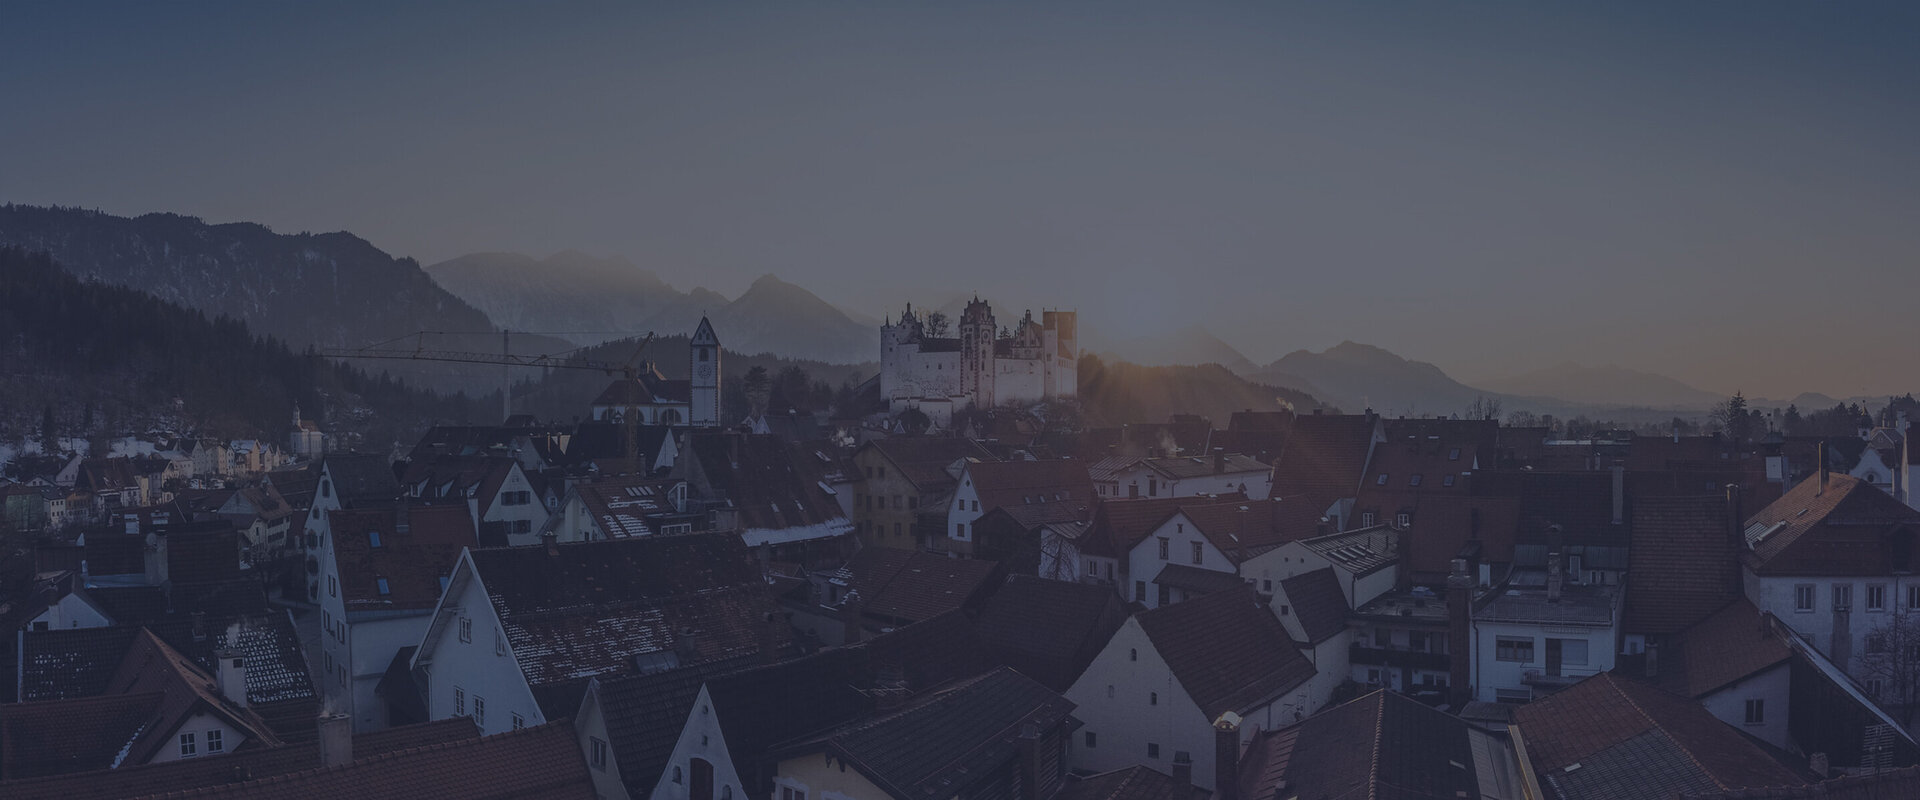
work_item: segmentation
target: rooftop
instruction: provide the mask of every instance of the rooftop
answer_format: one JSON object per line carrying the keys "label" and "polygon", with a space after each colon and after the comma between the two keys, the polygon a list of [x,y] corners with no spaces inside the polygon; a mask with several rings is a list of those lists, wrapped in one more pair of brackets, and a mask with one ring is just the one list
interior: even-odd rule
{"label": "rooftop", "polygon": [[1209,720],[1229,711],[1242,712],[1303,684],[1315,674],[1315,669],[1301,654],[1278,619],[1249,586],[1211,594],[1140,613],[1134,617],[1183,688]]}

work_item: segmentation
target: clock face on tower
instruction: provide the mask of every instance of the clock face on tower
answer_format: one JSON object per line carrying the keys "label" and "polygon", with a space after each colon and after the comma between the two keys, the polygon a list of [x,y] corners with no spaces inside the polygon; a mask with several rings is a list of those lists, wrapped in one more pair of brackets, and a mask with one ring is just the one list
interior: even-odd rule
{"label": "clock face on tower", "polygon": [[710,378],[712,375],[712,366],[709,364],[701,364],[698,369],[698,373],[701,378]]}

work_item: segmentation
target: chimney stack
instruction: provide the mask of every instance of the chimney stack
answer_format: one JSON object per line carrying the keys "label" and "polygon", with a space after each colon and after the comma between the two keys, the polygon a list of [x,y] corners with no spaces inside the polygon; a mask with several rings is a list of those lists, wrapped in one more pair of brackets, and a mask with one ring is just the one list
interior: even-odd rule
{"label": "chimney stack", "polygon": [[1215,769],[1215,792],[1212,800],[1237,800],[1240,751],[1240,716],[1232,712],[1223,713],[1214,723]]}
{"label": "chimney stack", "polygon": [[548,557],[558,557],[559,551],[556,532],[549,530],[540,534],[541,542],[545,546]]}
{"label": "chimney stack", "polygon": [[1038,727],[1035,723],[1029,722],[1023,725],[1017,737],[1017,750],[1020,785],[1019,800],[1039,800],[1042,796],[1039,784],[1041,775],[1039,754],[1040,734]]}
{"label": "chimney stack", "polygon": [[1565,556],[1562,543],[1562,529],[1558,524],[1548,526],[1549,546],[1546,589],[1548,603],[1556,603],[1560,601],[1565,577]]}
{"label": "chimney stack", "polygon": [[223,649],[215,652],[217,689],[223,697],[237,706],[244,707],[248,706],[247,699],[246,679],[247,669],[242,654],[233,649]]}
{"label": "chimney stack", "polygon": [[1175,756],[1172,766],[1172,776],[1174,784],[1170,800],[1192,800],[1193,794],[1192,776],[1193,764],[1190,756],[1184,752],[1178,752]]}
{"label": "chimney stack", "polygon": [[697,632],[692,627],[681,629],[676,637],[675,646],[675,652],[682,666],[690,664],[697,656]]}
{"label": "chimney stack", "polygon": [[1819,775],[1823,780],[1829,777],[1831,772],[1829,755],[1824,752],[1815,752],[1809,758],[1809,770]]}
{"label": "chimney stack", "polygon": [[318,717],[318,744],[322,767],[335,767],[347,764],[353,760],[351,723],[348,714],[324,713]]}
{"label": "chimney stack", "polygon": [[1225,472],[1226,456],[1224,447],[1215,447],[1213,454],[1214,474],[1222,474]]}
{"label": "chimney stack", "polygon": [[787,626],[786,618],[783,612],[773,611],[767,613],[765,622],[763,626],[763,636],[761,646],[763,663],[771,664],[778,661],[779,650],[782,639],[783,628]]}
{"label": "chimney stack", "polygon": [[862,640],[862,607],[861,598],[857,590],[850,590],[844,597],[841,604],[841,614],[843,622],[843,644],[855,644]]}
{"label": "chimney stack", "polygon": [[1624,523],[1625,468],[1621,466],[1615,466],[1611,468],[1612,474],[1612,524],[1619,525]]}
{"label": "chimney stack", "polygon": [[1447,637],[1449,676],[1449,696],[1456,710],[1471,698],[1471,657],[1472,647],[1470,631],[1472,592],[1477,580],[1469,571],[1468,561],[1462,557],[1451,561],[1451,572],[1446,583],[1446,601],[1449,621]]}

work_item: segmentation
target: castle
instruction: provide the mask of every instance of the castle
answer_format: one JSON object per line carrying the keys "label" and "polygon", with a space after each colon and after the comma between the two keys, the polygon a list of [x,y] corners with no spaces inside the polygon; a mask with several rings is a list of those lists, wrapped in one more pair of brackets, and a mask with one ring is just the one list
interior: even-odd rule
{"label": "castle", "polygon": [[1076,396],[1078,356],[1075,311],[1044,311],[1037,322],[1029,310],[1005,338],[1001,338],[989,304],[976,298],[966,306],[956,327],[957,339],[927,335],[926,322],[908,306],[897,322],[882,322],[880,389],[893,414],[915,407],[938,426],[947,427],[954,411],[973,406],[983,408]]}

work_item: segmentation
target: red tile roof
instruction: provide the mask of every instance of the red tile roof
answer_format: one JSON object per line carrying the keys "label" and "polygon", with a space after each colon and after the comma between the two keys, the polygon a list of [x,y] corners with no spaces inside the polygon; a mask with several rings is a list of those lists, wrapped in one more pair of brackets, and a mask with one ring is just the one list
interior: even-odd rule
{"label": "red tile roof", "polygon": [[1746,566],[1761,575],[1886,575],[1899,570],[1912,570],[1920,561],[1915,540],[1920,534],[1920,513],[1885,492],[1858,479],[1842,474],[1828,474],[1824,490],[1816,473],[1746,520],[1745,534],[1749,550],[1743,557]]}
{"label": "red tile roof", "polygon": [[989,598],[975,626],[981,638],[1002,662],[1052,689],[1064,692],[1076,680],[1125,621],[1126,612],[1115,593],[1107,587],[1014,574]]}
{"label": "red tile roof", "polygon": [[[1428,496],[1415,499],[1410,508],[1410,529],[1403,538],[1406,544],[1403,557],[1416,582],[1446,575],[1451,572],[1451,563],[1465,548],[1478,543],[1481,563],[1511,563],[1519,521],[1519,501],[1510,497],[1471,497]],[[1397,505],[1392,512],[1376,512],[1398,514]]]}
{"label": "red tile roof", "polygon": [[1346,629],[1347,618],[1351,610],[1332,567],[1323,568],[1281,580],[1280,587],[1286,598],[1290,613],[1298,620],[1307,638],[1306,644],[1317,644]]}
{"label": "red tile roof", "polygon": [[971,481],[978,496],[981,512],[1003,507],[1010,508],[1034,504],[1036,499],[1043,497],[1046,504],[1067,503],[1085,507],[1094,502],[1094,493],[1086,462],[1072,459],[1052,459],[1048,460],[998,461],[982,461],[969,463],[963,478]]}
{"label": "red tile roof", "polygon": [[[117,694],[79,699],[0,704],[0,778],[7,781],[105,769],[119,765],[128,746],[154,718],[166,699],[159,691],[134,694]],[[0,785],[0,795],[15,796],[5,785]]]}
{"label": "red tile roof", "polygon": [[1054,800],[1204,800],[1212,794],[1207,790],[1189,786],[1181,787],[1169,776],[1144,765],[1134,766],[1079,778],[1071,778]]}
{"label": "red tile roof", "polygon": [[924,493],[937,493],[949,489],[958,483],[947,471],[947,467],[962,459],[993,460],[992,454],[970,439],[945,437],[891,437],[873,440],[862,446],[860,450],[873,449],[885,458],[900,473]]}
{"label": "red tile roof", "polygon": [[1659,685],[1694,698],[1700,698],[1789,660],[1793,651],[1765,621],[1760,611],[1746,598],[1742,597],[1725,605],[1696,624],[1682,631],[1662,655],[1665,662],[1659,668]]}
{"label": "red tile roof", "polygon": [[1394,800],[1437,800],[1460,797],[1482,797],[1480,769],[1490,762],[1477,757],[1468,723],[1395,692],[1377,690],[1354,700],[1322,710],[1297,725],[1258,736],[1248,747],[1241,764],[1241,796],[1248,798],[1390,798]]}
{"label": "red tile roof", "polygon": [[[329,517],[342,597],[348,611],[431,609],[437,604],[441,593],[440,578],[450,576],[462,549],[479,546],[472,520],[464,501],[442,505],[416,505],[331,511]],[[379,580],[385,578],[388,592],[380,592]],[[373,546],[373,535],[378,534],[380,546]],[[404,517],[406,532],[399,530]]]}
{"label": "red tile roof", "polygon": [[1358,490],[1373,450],[1373,438],[1379,418],[1371,414],[1355,415],[1315,415],[1296,416],[1288,441],[1274,462],[1273,494],[1282,496],[1307,495],[1338,498],[1354,496]]}
{"label": "red tile roof", "polygon": [[1243,712],[1291,690],[1311,679],[1316,670],[1301,654],[1277,618],[1250,587],[1203,596],[1145,612],[1134,617],[1177,679],[1209,721],[1228,711]]}
{"label": "red tile roof", "polygon": [[896,624],[916,622],[965,607],[975,607],[996,584],[1001,571],[997,562],[969,559],[957,559],[923,551],[868,546],[857,552],[845,567],[851,575],[850,589],[859,592],[864,616]]}
{"label": "red tile roof", "polygon": [[1122,557],[1160,525],[1178,508],[1218,504],[1244,504],[1248,500],[1243,494],[1236,493],[1214,497],[1189,497],[1103,500],[1096,506],[1087,533],[1080,538],[1079,549],[1084,554],[1113,558]]}
{"label": "red tile roof", "polygon": [[1630,633],[1670,634],[1697,623],[1740,594],[1739,564],[1727,499],[1714,496],[1696,497],[1642,497],[1633,502],[1631,517],[1632,525],[1624,629]]}
{"label": "red tile roof", "polygon": [[135,694],[158,693],[163,697],[154,717],[128,745],[128,763],[148,763],[164,748],[173,744],[172,733],[193,714],[203,711],[214,715],[245,736],[249,745],[276,745],[280,741],[252,709],[232,703],[222,697],[211,676],[188,658],[163,642],[149,630],[142,628],[134,638],[133,643],[106,688],[110,694]]}

